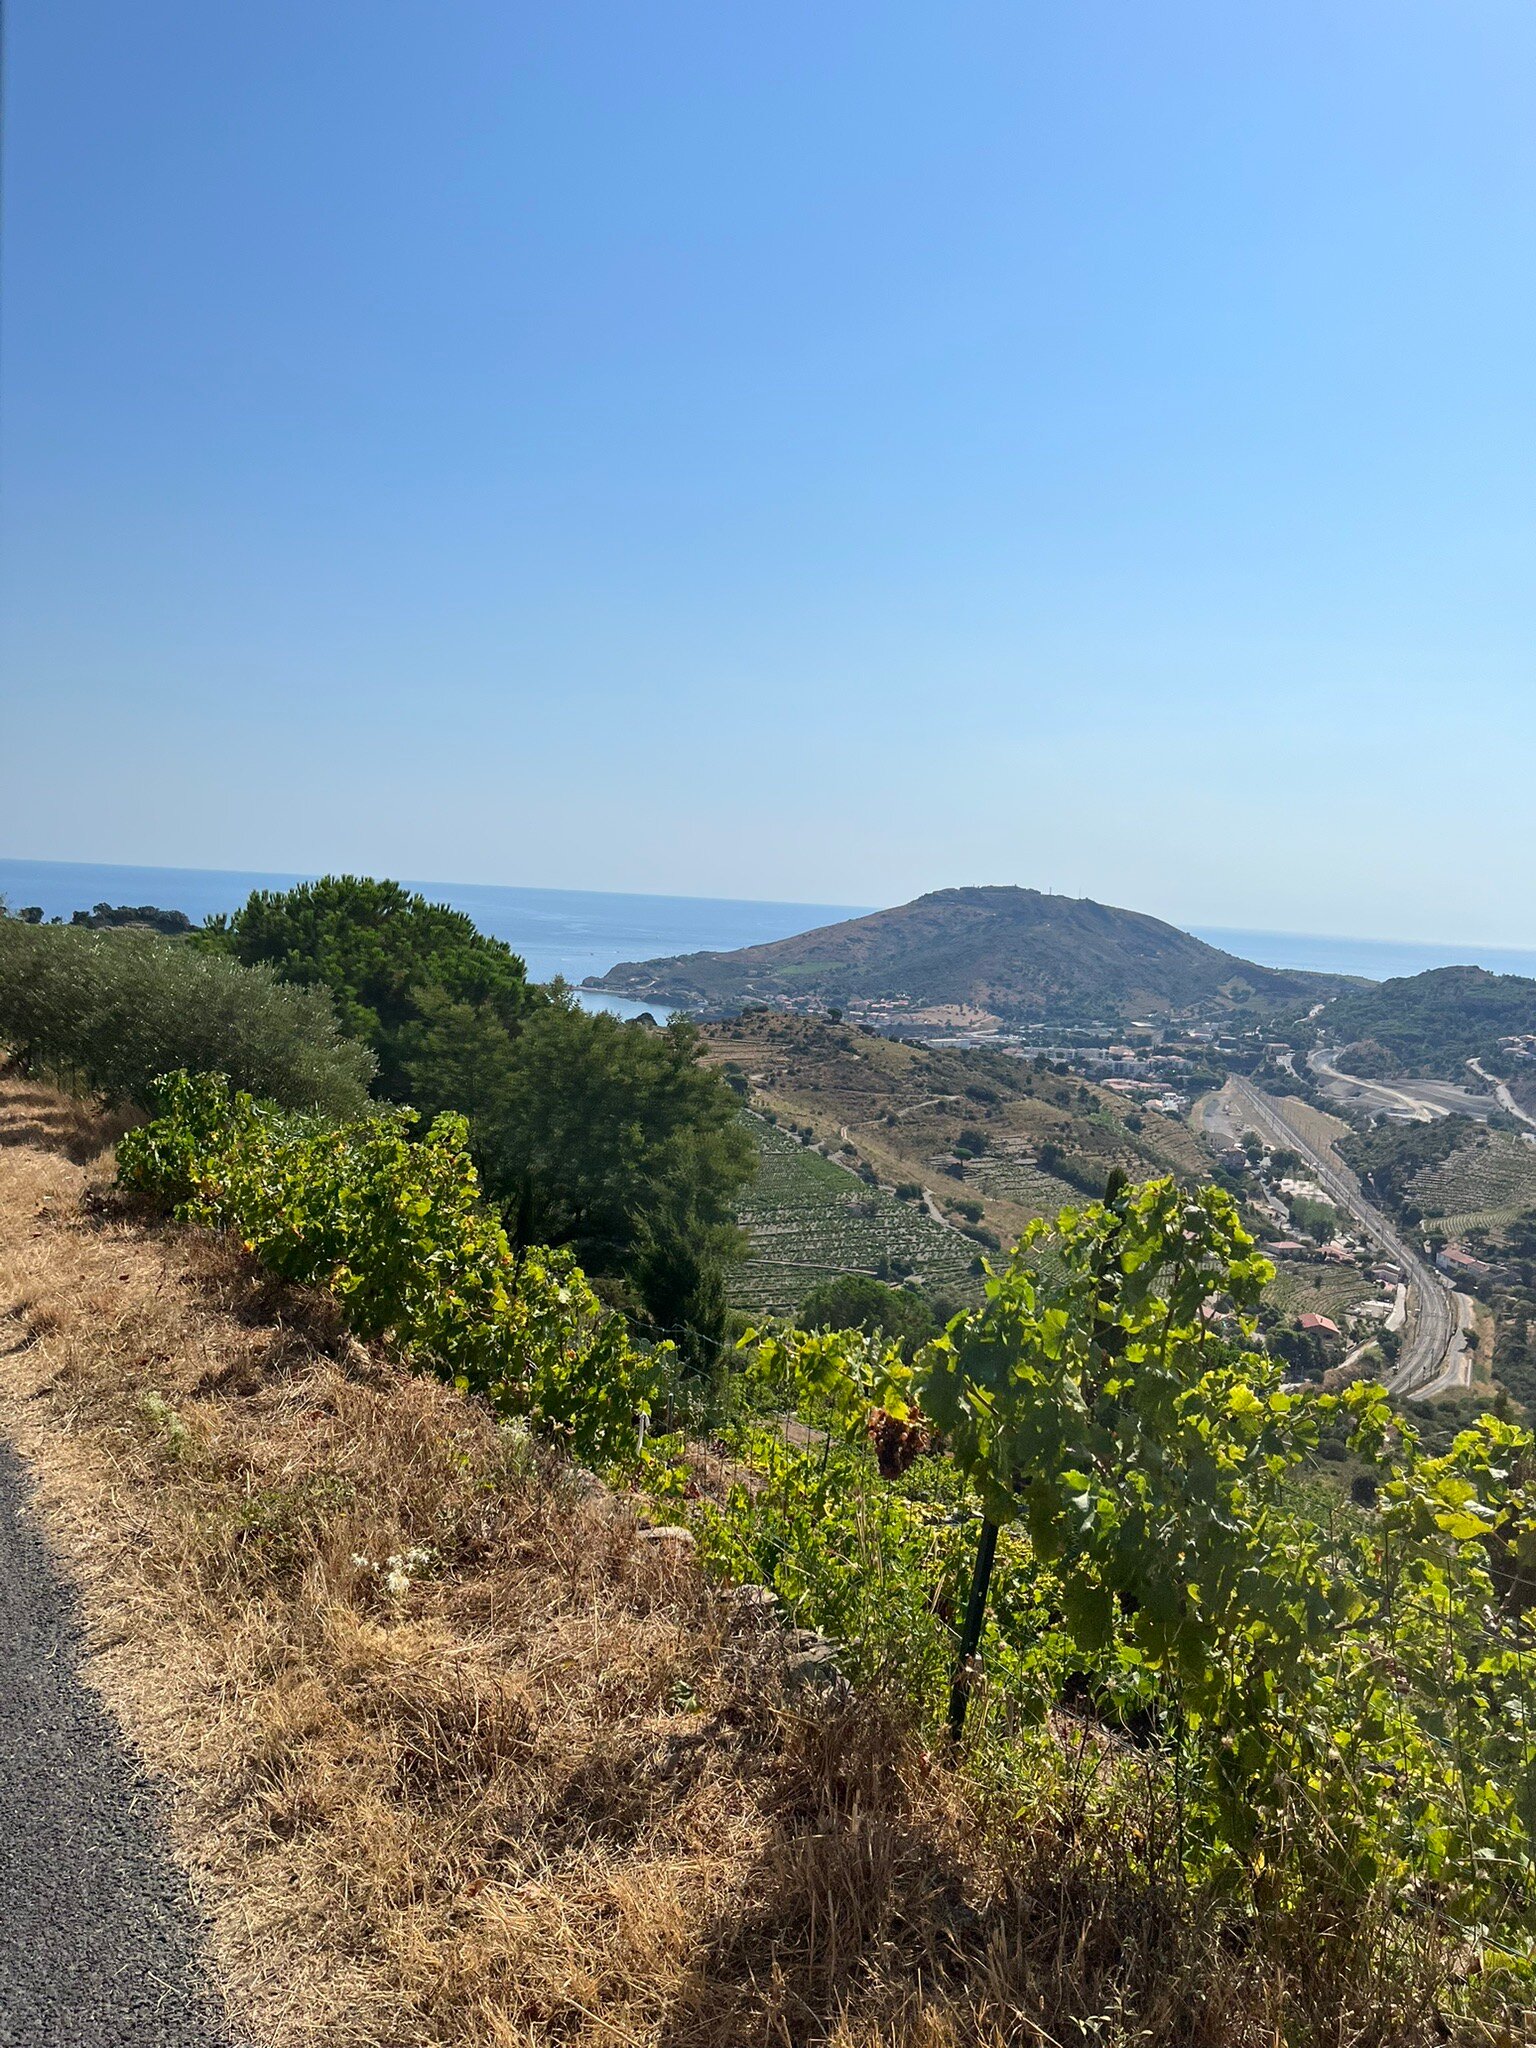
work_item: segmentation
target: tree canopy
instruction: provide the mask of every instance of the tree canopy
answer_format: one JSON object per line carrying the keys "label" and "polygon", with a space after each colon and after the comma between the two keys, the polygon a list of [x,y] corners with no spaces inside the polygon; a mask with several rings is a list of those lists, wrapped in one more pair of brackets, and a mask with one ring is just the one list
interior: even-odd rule
{"label": "tree canopy", "polygon": [[466,1114],[476,1164],[515,1245],[568,1245],[595,1276],[621,1279],[642,1318],[684,1344],[708,1349],[724,1329],[723,1265],[738,1252],[734,1197],[755,1168],[755,1153],[732,1092],[718,1074],[699,1063],[697,1033],[680,1019],[661,1032],[582,1010],[564,988],[529,985],[521,959],[461,914],[390,883],[335,877],[280,893],[258,893],[230,919],[214,921],[208,942],[242,959],[263,961],[286,979],[330,988],[345,1030],[375,1050],[380,1093],[431,1114],[447,1110]]}
{"label": "tree canopy", "polygon": [[863,1273],[837,1275],[814,1286],[803,1299],[796,1320],[810,1330],[860,1330],[870,1336],[912,1347],[926,1343],[940,1327],[933,1310],[923,1296],[913,1289],[893,1287]]}
{"label": "tree canopy", "polygon": [[1536,978],[1493,973],[1473,965],[1434,969],[1348,992],[1327,1005],[1318,1023],[1329,1038],[1342,1044],[1369,1041],[1374,1050],[1358,1070],[1352,1057],[1344,1063],[1352,1070],[1441,1074],[1464,1080],[1466,1059],[1476,1056],[1504,1068],[1499,1039],[1536,1032]]}
{"label": "tree canopy", "polygon": [[400,1034],[420,1018],[426,993],[436,990],[460,1003],[483,1008],[504,1027],[516,1024],[530,1002],[524,962],[503,942],[483,934],[469,917],[390,881],[334,875],[281,892],[256,891],[234,916],[209,919],[204,941],[245,964],[269,965],[284,981],[329,987],[344,1029],[371,1047],[379,1061],[379,1092],[403,1100]]}
{"label": "tree canopy", "polygon": [[509,1033],[483,1010],[433,993],[423,997],[421,1019],[402,1037],[403,1065],[411,1101],[428,1112],[457,1106],[471,1113],[475,1155],[488,1193],[499,1203],[513,1242],[570,1244],[589,1271],[629,1276],[662,1326],[687,1320],[696,1304],[677,1301],[675,1269],[700,1253],[723,1259],[735,1251],[734,1197],[754,1169],[755,1154],[733,1094],[716,1073],[698,1063],[698,1034],[681,1019],[658,1032],[581,1010],[567,993],[550,993]]}

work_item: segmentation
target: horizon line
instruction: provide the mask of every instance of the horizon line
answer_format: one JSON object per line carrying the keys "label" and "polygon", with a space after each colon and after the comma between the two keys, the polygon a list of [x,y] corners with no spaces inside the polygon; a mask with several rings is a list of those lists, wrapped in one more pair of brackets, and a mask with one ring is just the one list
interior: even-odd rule
{"label": "horizon line", "polygon": [[[417,878],[401,875],[401,885],[420,891],[436,888],[503,890],[512,893],[560,896],[617,896],[639,901],[737,904],[840,911],[851,920],[900,905],[862,906],[784,897],[705,896],[673,891],[582,888],[444,878]],[[1486,951],[1536,955],[1536,944],[1497,940],[1472,941],[1431,938],[1385,938],[1359,932],[1299,931],[1289,927],[1183,923],[1165,916],[1161,920],[1192,936],[1244,936],[1315,941],[1394,948],[1450,951],[1473,944]],[[248,879],[301,883],[341,874],[366,875],[368,870],[335,867],[312,870],[286,870],[255,867],[205,867],[154,861],[99,861],[0,854],[0,865],[69,869],[115,869],[166,874],[223,875]],[[1031,884],[950,884],[937,887],[1030,887]],[[1080,897],[1069,900],[1099,902],[1098,898]],[[1037,893],[1059,894],[1055,889]]]}

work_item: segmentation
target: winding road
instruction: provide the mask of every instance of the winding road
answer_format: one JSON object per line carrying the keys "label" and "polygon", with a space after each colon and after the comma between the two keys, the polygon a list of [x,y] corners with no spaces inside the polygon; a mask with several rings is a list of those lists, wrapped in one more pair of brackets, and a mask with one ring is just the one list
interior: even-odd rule
{"label": "winding road", "polygon": [[1364,1193],[1356,1177],[1337,1158],[1327,1157],[1284,1116],[1283,1104],[1234,1074],[1230,1084],[1261,1133],[1298,1154],[1336,1205],[1354,1217],[1362,1230],[1398,1264],[1406,1279],[1413,1308],[1395,1371],[1385,1381],[1390,1392],[1424,1394],[1459,1381],[1463,1321],[1456,1298],[1429,1264]]}
{"label": "winding road", "polygon": [[[1455,1114],[1485,1120],[1491,1107],[1488,1095],[1447,1080],[1424,1077],[1400,1077],[1395,1084],[1354,1075],[1338,1065],[1328,1048],[1317,1048],[1307,1055],[1308,1066],[1337,1100],[1370,1110],[1429,1124]],[[1494,1078],[1483,1073],[1475,1059],[1467,1062],[1491,1088]]]}
{"label": "winding road", "polygon": [[1488,1073],[1477,1058],[1468,1058],[1466,1065],[1493,1088],[1497,1100],[1504,1111],[1536,1131],[1536,1119],[1520,1106],[1505,1082]]}

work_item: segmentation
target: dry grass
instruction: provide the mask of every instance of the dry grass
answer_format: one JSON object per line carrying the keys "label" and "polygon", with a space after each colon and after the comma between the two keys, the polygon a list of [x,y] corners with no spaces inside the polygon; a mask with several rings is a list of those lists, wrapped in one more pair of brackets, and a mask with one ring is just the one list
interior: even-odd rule
{"label": "dry grass", "polygon": [[49,1085],[13,1075],[6,1064],[0,1062],[0,1078],[5,1114],[0,1119],[0,1147],[24,1147],[57,1152],[77,1164],[86,1164],[100,1157],[139,1118],[135,1110],[105,1111],[93,1103],[58,1091]]}
{"label": "dry grass", "polygon": [[[1057,1790],[986,1796],[934,1762],[878,1699],[843,1707],[787,1696],[778,1637],[749,1629],[672,1544],[647,1539],[623,1505],[584,1493],[448,1390],[405,1376],[342,1337],[324,1306],[265,1285],[222,1246],[130,1213],[92,1191],[110,1162],[76,1163],[108,1135],[36,1089],[0,1087],[0,1419],[34,1462],[47,1524],[82,1585],[93,1632],[92,1675],[173,1795],[182,1852],[213,1922],[216,1957],[236,2012],[273,2048],[470,2044],[659,2048],[960,2048],[960,2044],[1387,2044],[1435,2038],[1433,2020],[1342,1930],[1290,1925],[1263,1951],[1178,1893],[1135,1883],[1117,1849],[1135,1814],[1090,1816]],[[407,1587],[389,1589],[389,1562],[417,1551]]]}

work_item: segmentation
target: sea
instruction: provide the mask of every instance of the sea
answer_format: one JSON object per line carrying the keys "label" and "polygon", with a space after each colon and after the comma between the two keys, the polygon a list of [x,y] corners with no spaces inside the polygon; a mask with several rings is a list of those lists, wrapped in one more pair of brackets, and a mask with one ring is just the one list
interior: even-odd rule
{"label": "sea", "polygon": [[[541,983],[563,976],[586,1007],[631,1017],[646,1012],[663,1020],[668,1009],[580,988],[584,977],[602,974],[619,963],[701,951],[730,950],[790,936],[865,913],[865,907],[523,888],[407,879],[404,885],[465,913],[486,933],[505,941],[524,959],[530,978]],[[280,890],[316,877],[306,875],[0,859],[0,896],[12,910],[39,905],[47,918],[64,918],[102,902],[182,910],[195,921],[238,909],[254,890]]]}
{"label": "sea", "polygon": [[[543,982],[562,975],[589,1007],[627,1016],[662,1008],[580,989],[582,980],[620,963],[699,951],[721,951],[779,939],[865,913],[859,906],[539,889],[415,880],[408,885],[469,915],[482,930],[508,943],[524,958],[531,978]],[[0,895],[13,909],[38,904],[47,917],[67,917],[104,901],[181,910],[195,920],[238,908],[254,889],[281,889],[314,877],[285,874],[0,859]],[[1379,980],[1452,964],[1477,964],[1494,971],[1536,977],[1536,950],[1189,926],[1199,938],[1261,965],[1339,973]]]}
{"label": "sea", "polygon": [[1387,941],[1336,936],[1269,932],[1190,925],[1186,928],[1197,938],[1257,964],[1277,968],[1337,973],[1377,981],[1414,975],[1433,968],[1455,965],[1476,965],[1498,973],[1536,978],[1536,949],[1519,949],[1476,943]]}

